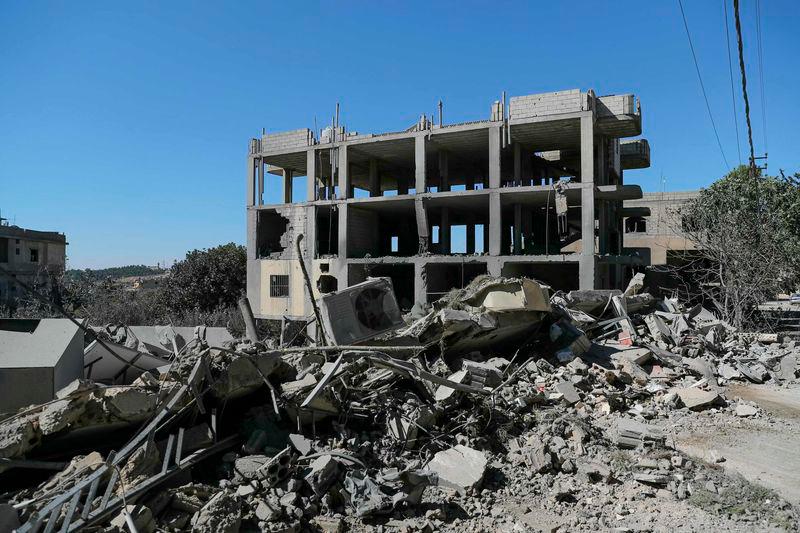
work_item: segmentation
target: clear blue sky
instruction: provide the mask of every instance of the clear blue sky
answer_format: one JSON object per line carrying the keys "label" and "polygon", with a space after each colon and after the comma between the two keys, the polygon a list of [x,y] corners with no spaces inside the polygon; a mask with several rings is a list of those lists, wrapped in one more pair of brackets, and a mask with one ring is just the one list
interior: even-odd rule
{"label": "clear blue sky", "polygon": [[[187,250],[245,239],[244,178],[247,141],[264,127],[272,132],[327,123],[338,100],[346,127],[363,132],[403,129],[423,113],[432,113],[441,97],[447,122],[485,118],[502,91],[518,95],[570,88],[593,89],[599,94],[635,92],[642,100],[644,135],[652,144],[652,168],[626,173],[627,179],[650,191],[661,190],[662,172],[669,191],[705,186],[725,172],[698,85],[677,1],[463,2],[447,2],[12,2],[0,4],[0,210],[23,227],[66,232],[70,267],[101,267],[182,258]],[[770,170],[798,171],[800,56],[800,4],[795,0],[764,0],[761,6]],[[684,0],[689,25],[725,152],[731,165],[738,161],[733,120],[722,1]],[[755,43],[755,0],[742,0],[746,54],[756,152],[765,151]],[[734,63],[742,156],[747,153],[738,69]]]}

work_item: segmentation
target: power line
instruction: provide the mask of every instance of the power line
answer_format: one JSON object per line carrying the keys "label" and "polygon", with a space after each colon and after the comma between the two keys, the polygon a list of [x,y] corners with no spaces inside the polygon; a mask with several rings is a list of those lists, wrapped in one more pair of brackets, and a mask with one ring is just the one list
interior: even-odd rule
{"label": "power line", "polygon": [[757,45],[758,65],[759,69],[760,87],[762,114],[762,129],[765,155],[768,150],[767,141],[766,97],[765,94],[763,70],[762,34],[761,29],[761,13],[760,0],[756,0],[756,13]]}
{"label": "power line", "polygon": [[747,91],[746,74],[743,51],[743,43],[740,18],[739,9],[739,0],[733,0],[734,7],[735,23],[737,34],[739,60],[742,82],[743,96],[745,104],[745,113],[748,135],[748,139],[750,151],[750,163],[751,173],[755,166],[755,160],[752,136],[752,130],[750,118],[750,109]]}
{"label": "power line", "polygon": [[742,163],[740,147],[740,142],[738,126],[738,119],[736,109],[736,103],[732,63],[732,58],[730,48],[729,21],[728,22],[727,0],[723,0],[725,18],[726,40],[726,46],[728,58],[732,104],[733,114],[736,136],[736,144],[739,163],[741,165]]}
{"label": "power line", "polygon": [[691,38],[683,6],[681,0],[678,1],[683,20],[684,25],[689,43],[696,70],[699,81],[709,116],[714,132],[719,148],[726,166],[730,170],[730,166],[727,161],[718,133],[711,109],[700,71],[696,55]]}

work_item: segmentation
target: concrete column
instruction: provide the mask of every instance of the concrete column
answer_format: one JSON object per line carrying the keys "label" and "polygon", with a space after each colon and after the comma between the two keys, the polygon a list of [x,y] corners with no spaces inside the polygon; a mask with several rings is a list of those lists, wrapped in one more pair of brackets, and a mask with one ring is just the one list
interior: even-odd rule
{"label": "concrete column", "polygon": [[282,201],[285,203],[292,203],[293,170],[283,169],[282,186]]}
{"label": "concrete column", "polygon": [[347,262],[347,244],[348,206],[346,203],[338,204],[338,258],[336,262],[337,268],[336,275],[339,289],[348,287]]}
{"label": "concrete column", "polygon": [[306,201],[316,201],[316,195],[317,185],[316,187],[317,175],[316,162],[317,162],[315,149],[309,149],[307,152],[307,165]]}
{"label": "concrete column", "polygon": [[[501,252],[502,226],[502,220],[500,196],[499,192],[491,192],[489,195],[489,224],[488,247],[489,255],[494,256],[499,256]],[[483,245],[487,247],[486,240]]]}
{"label": "concrete column", "polygon": [[514,142],[514,178],[516,186],[522,186],[522,153],[521,146],[518,142]]}
{"label": "concrete column", "polygon": [[426,170],[426,138],[423,134],[419,136],[415,137],[415,188],[418,195],[426,192],[427,183]]}
{"label": "concrete column", "polygon": [[581,119],[581,188],[582,236],[581,242],[582,246],[579,268],[579,289],[588,290],[595,288],[595,237],[594,233],[595,223],[595,194],[594,171],[594,113],[585,115]]}
{"label": "concrete column", "polygon": [[430,231],[428,221],[426,208],[421,197],[417,197],[414,202],[415,210],[415,214],[419,246],[419,253],[421,253],[429,251],[430,245]]}
{"label": "concrete column", "polygon": [[439,191],[450,191],[449,175],[448,158],[448,154],[445,150],[440,150],[438,154],[439,158],[439,164],[440,186]]}
{"label": "concrete column", "polygon": [[513,253],[517,255],[522,253],[522,205],[518,203],[514,205],[514,222],[513,245]]}
{"label": "concrete column", "polygon": [[351,178],[349,172],[350,168],[348,162],[348,156],[347,145],[343,145],[338,148],[339,165],[338,166],[338,192],[337,199],[345,199],[349,197],[348,194],[350,187]]}
{"label": "concrete column", "polygon": [[246,183],[246,206],[252,206],[257,204],[256,197],[256,178],[257,174],[256,163],[256,158],[252,156],[248,156],[247,162]]}
{"label": "concrete column", "polygon": [[257,257],[257,224],[259,211],[255,209],[247,209],[246,212],[247,234],[247,260],[255,260]]}
{"label": "concrete column", "polygon": [[417,261],[415,265],[414,292],[416,302],[423,304],[427,302],[427,281],[426,277],[425,266],[423,262]]}
{"label": "concrete column", "polygon": [[264,195],[265,173],[265,167],[263,159],[259,158],[256,160],[257,168],[257,184],[258,188],[257,205],[264,205]]}
{"label": "concrete column", "polygon": [[378,167],[378,160],[372,157],[369,161],[369,189],[370,197],[377,197],[381,196],[381,192],[380,177]]}
{"label": "concrete column", "polygon": [[501,152],[500,141],[501,127],[499,126],[489,127],[489,188],[499,188],[501,185],[501,171],[500,150]]}
{"label": "concrete column", "polygon": [[451,254],[451,230],[449,218],[449,207],[441,207],[441,216],[439,230],[439,249],[441,254]]}

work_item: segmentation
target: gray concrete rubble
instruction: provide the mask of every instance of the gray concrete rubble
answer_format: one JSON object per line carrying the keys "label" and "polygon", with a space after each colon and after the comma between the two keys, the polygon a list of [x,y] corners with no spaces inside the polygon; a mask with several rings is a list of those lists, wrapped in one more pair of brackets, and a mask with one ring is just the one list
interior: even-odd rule
{"label": "gray concrete rubble", "polygon": [[[675,424],[708,425],[713,419],[741,425],[771,418],[768,410],[730,392],[756,380],[780,387],[796,386],[800,348],[793,340],[740,333],[705,310],[645,293],[640,276],[625,291],[576,291],[556,294],[546,285],[527,278],[477,278],[465,288],[446,294],[428,310],[401,317],[402,328],[393,323],[350,337],[341,328],[329,344],[254,342],[245,338],[213,346],[200,341],[154,356],[154,345],[172,344],[177,337],[160,328],[160,336],[139,338],[153,356],[170,360],[166,366],[145,370],[127,384],[102,383],[84,377],[66,384],[49,401],[27,406],[0,420],[0,523],[28,532],[35,523],[52,530],[138,531],[361,531],[372,527],[404,528],[405,531],[530,530],[546,526],[550,531],[635,529],[633,505],[642,513],[661,504],[681,508],[713,500],[716,516],[733,522],[704,522],[704,526],[730,529],[732,523],[768,530],[776,524],[797,524],[798,510],[774,495],[748,498],[741,481],[726,477],[720,468],[678,452],[673,430]],[[704,460],[725,467],[729,451],[713,450]],[[731,511],[734,502],[748,501],[748,512]],[[114,346],[126,346],[122,337],[107,338]]]}

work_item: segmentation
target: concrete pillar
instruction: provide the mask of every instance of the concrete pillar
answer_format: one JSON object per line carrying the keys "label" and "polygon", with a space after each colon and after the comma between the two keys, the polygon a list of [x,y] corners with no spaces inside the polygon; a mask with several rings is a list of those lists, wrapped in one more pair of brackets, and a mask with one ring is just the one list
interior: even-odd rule
{"label": "concrete pillar", "polygon": [[415,136],[415,188],[418,195],[426,192],[427,183],[426,168],[426,138],[424,135]]}
{"label": "concrete pillar", "polygon": [[351,179],[349,170],[347,145],[343,145],[338,148],[339,165],[338,166],[338,193],[337,198],[341,199],[345,199],[349,197],[348,194],[350,189]]}
{"label": "concrete pillar", "polygon": [[429,251],[430,245],[430,231],[428,221],[426,208],[421,197],[417,197],[414,202],[415,208],[415,214],[419,246],[419,253],[423,253]]}
{"label": "concrete pillar", "polygon": [[317,162],[315,149],[309,149],[307,152],[307,172],[306,195],[306,201],[315,201],[317,188],[316,184],[317,180]]}
{"label": "concrete pillar", "polygon": [[514,176],[515,186],[522,186],[522,151],[521,146],[518,142],[514,142],[513,146],[514,148]]}
{"label": "concrete pillar", "polygon": [[[247,209],[246,212],[247,234],[247,260],[255,260],[257,257],[257,229],[258,215],[259,211],[255,209]],[[13,258],[13,255],[9,256]]]}
{"label": "concrete pillar", "polygon": [[451,254],[451,231],[449,216],[449,207],[441,207],[441,216],[439,230],[439,249],[441,254]]}
{"label": "concrete pillar", "polygon": [[283,203],[292,203],[293,170],[283,169],[282,172],[283,175],[282,180],[282,195],[281,195]]}
{"label": "concrete pillar", "polygon": [[522,205],[518,203],[514,205],[514,217],[513,250],[513,254],[518,255],[522,253]]}
{"label": "concrete pillar", "polygon": [[346,203],[338,204],[338,253],[337,270],[336,274],[339,289],[346,288],[348,284],[347,273],[347,246],[348,206]]}
{"label": "concrete pillar", "polygon": [[500,141],[501,127],[499,126],[489,127],[489,188],[499,188],[501,185],[501,171],[500,150],[501,152]]}
{"label": "concrete pillar", "polygon": [[372,157],[369,161],[369,183],[369,193],[370,197],[379,197],[382,193],[381,188],[379,171],[378,164],[378,160]]}
{"label": "concrete pillar", "polygon": [[[488,245],[489,255],[498,257],[501,253],[502,225],[502,220],[500,196],[500,192],[491,192],[489,195],[489,225]],[[486,240],[483,245],[487,247]]]}
{"label": "concrete pillar", "polygon": [[439,191],[450,191],[449,175],[448,158],[448,154],[445,150],[440,150],[438,154],[439,158],[438,162],[439,166],[440,186]]}
{"label": "concrete pillar", "polygon": [[264,205],[264,195],[265,173],[265,166],[262,158],[257,158],[257,178],[258,194],[257,201],[258,205]]}
{"label": "concrete pillar", "polygon": [[257,174],[256,162],[256,158],[252,156],[248,156],[247,162],[246,181],[246,206],[252,206],[257,204],[256,193],[256,178]]}
{"label": "concrete pillar", "polygon": [[425,268],[425,264],[418,260],[415,264],[414,291],[415,301],[421,304],[427,303],[427,284]]}
{"label": "concrete pillar", "polygon": [[579,268],[579,289],[588,290],[595,288],[595,237],[594,233],[595,223],[595,194],[594,171],[594,117],[592,112],[581,117],[581,189],[582,237],[581,241],[582,247]]}

